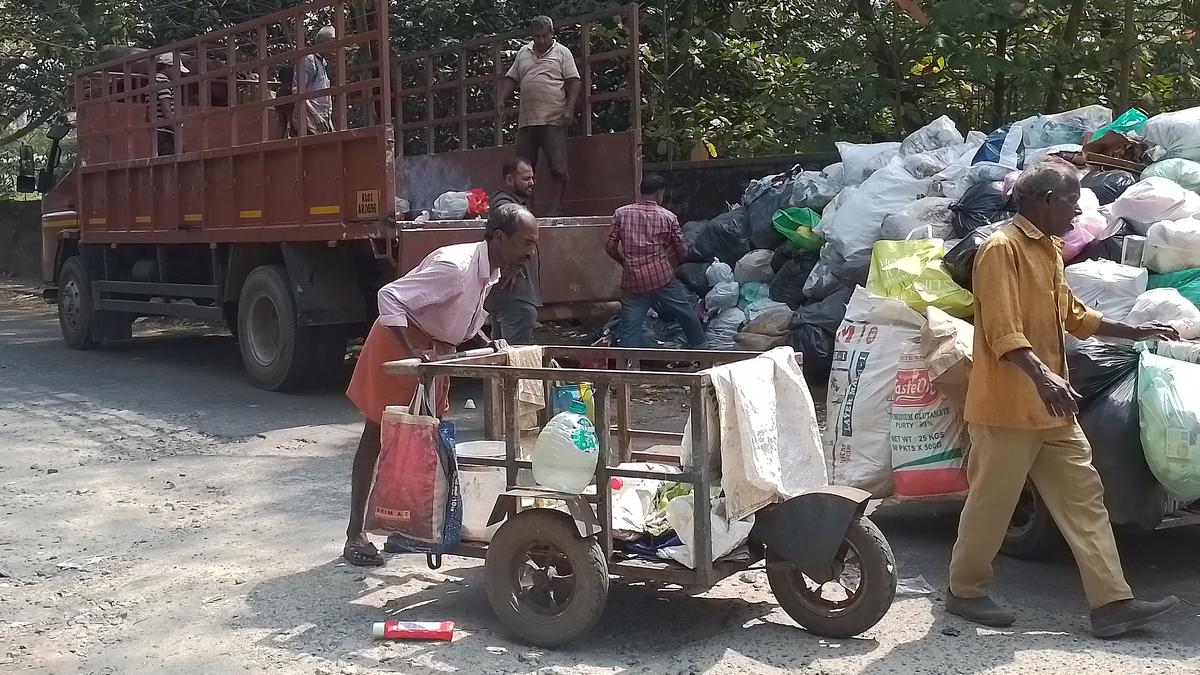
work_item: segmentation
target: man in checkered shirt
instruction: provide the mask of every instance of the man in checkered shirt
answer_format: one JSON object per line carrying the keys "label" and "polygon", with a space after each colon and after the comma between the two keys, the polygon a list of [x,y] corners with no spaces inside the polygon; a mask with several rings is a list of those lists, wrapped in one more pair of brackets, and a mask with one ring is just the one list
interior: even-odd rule
{"label": "man in checkered shirt", "polygon": [[634,348],[643,347],[643,322],[651,307],[664,319],[673,320],[680,323],[690,347],[703,348],[705,341],[704,332],[683,284],[676,278],[676,269],[688,248],[676,216],[660,205],[665,191],[665,178],[656,174],[645,174],[640,185],[640,198],[636,203],[619,208],[614,214],[611,231],[606,247],[607,254],[620,264],[623,270],[621,310],[616,335],[616,346]]}

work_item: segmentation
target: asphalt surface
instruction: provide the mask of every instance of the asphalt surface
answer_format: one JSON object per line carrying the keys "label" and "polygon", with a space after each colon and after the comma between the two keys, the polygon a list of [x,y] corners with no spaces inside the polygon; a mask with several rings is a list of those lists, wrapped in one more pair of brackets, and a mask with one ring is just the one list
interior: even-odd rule
{"label": "asphalt surface", "polygon": [[[1122,538],[1123,558],[1132,587],[1149,598],[1176,593],[1186,604],[1154,628],[1115,642],[1091,639],[1078,575],[1069,557],[1038,563],[999,559],[996,598],[1020,612],[1019,624],[1005,631],[982,631],[942,612],[947,562],[956,526],[954,504],[883,507],[872,514],[895,550],[902,579],[922,578],[928,590],[904,590],[880,625],[857,639],[825,640],[801,630],[777,607],[761,574],[739,575],[700,595],[614,581],[605,614],[591,634],[554,653],[526,648],[510,639],[487,606],[479,563],[455,558],[435,573],[416,556],[392,557],[386,567],[364,571],[339,562],[353,448],[359,431],[359,416],[337,389],[301,394],[274,394],[256,390],[243,379],[236,343],[222,331],[202,326],[139,324],[136,340],[85,353],[65,349],[52,311],[0,279],[0,665],[0,672],[77,673],[210,673],[243,672],[330,673],[865,673],[1200,673],[1200,528],[1182,529]],[[453,643],[388,643],[371,639],[370,622],[393,617],[414,620],[456,620],[459,630]],[[639,409],[648,422],[669,428],[680,416],[678,404],[649,397]],[[471,389],[460,389],[453,407],[468,433],[478,424],[461,407]]]}

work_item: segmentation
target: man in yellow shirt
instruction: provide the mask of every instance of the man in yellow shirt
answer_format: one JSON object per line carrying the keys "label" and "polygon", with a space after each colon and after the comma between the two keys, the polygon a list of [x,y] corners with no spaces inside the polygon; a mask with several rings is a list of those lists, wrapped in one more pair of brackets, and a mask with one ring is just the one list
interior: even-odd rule
{"label": "man in yellow shirt", "polygon": [[945,606],[948,612],[988,626],[1008,626],[1016,616],[992,602],[986,594],[993,577],[992,565],[1027,479],[1032,481],[1075,556],[1091,611],[1092,633],[1101,638],[1117,637],[1173,609],[1179,601],[1173,596],[1158,602],[1137,601],[1126,583],[1104,502],[1102,484],[1091,462],[1091,449],[1075,418],[1079,396],[1067,382],[1064,330],[1080,338],[1098,335],[1136,340],[1179,339],[1172,328],[1155,323],[1136,327],[1110,320],[1083,305],[1064,282],[1060,238],[1070,231],[1081,189],[1073,167],[1057,162],[1045,162],[1025,171],[1015,186],[1019,214],[981,245],[974,265],[975,329],[973,364],[965,412],[972,442],[968,461],[969,495],[964,508],[950,566],[950,587]]}

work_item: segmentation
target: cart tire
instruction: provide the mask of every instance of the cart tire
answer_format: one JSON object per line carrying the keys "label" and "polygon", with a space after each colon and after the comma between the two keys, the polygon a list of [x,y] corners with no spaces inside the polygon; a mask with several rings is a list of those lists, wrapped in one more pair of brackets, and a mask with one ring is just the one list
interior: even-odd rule
{"label": "cart tire", "polygon": [[849,526],[839,555],[844,559],[850,551],[856,551],[860,569],[860,581],[857,591],[845,606],[837,607],[811,595],[804,576],[797,570],[772,569],[769,564],[780,560],[768,551],[768,581],[778,603],[790,617],[810,632],[824,637],[843,639],[859,635],[876,625],[889,610],[895,597],[897,583],[895,558],[890,546],[876,525],[865,517],[860,517]]}
{"label": "cart tire", "polygon": [[1008,557],[1023,560],[1044,560],[1053,558],[1063,551],[1064,541],[1049,511],[1033,486],[1027,485],[1015,510],[1001,547],[1001,552]]}
{"label": "cart tire", "polygon": [[[596,537],[581,538],[571,518],[566,514],[548,509],[532,509],[520,513],[506,521],[494,535],[486,554],[484,569],[488,600],[501,623],[521,641],[538,647],[553,648],[569,643],[590,629],[604,612],[609,586],[608,562]],[[535,558],[550,559],[556,560],[555,572],[570,571],[565,599],[547,596],[537,585],[525,586],[531,579]],[[544,590],[554,585],[546,581],[540,588]]]}

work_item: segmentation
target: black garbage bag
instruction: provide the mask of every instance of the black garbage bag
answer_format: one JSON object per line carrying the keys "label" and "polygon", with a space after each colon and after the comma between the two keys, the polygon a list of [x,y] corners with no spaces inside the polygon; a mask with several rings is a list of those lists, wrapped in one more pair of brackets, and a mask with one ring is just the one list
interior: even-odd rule
{"label": "black garbage bag", "polygon": [[853,291],[849,287],[837,291],[820,301],[799,308],[793,315],[793,329],[789,334],[789,343],[794,350],[803,354],[803,369],[807,383],[823,386],[827,384],[830,373],[834,348],[834,336],[844,317]]}
{"label": "black garbage bag", "polygon": [[769,284],[769,296],[771,300],[787,304],[793,309],[797,309],[804,303],[805,297],[803,291],[804,286],[818,260],[818,256],[814,253],[807,253],[789,260],[778,272]]}
{"label": "black garbage bag", "polygon": [[978,228],[969,233],[943,257],[943,266],[957,284],[968,290],[972,289],[972,280],[973,266],[979,246],[992,234],[1000,229],[1002,222]]}
{"label": "black garbage bag", "polygon": [[771,261],[772,270],[777,274],[788,261],[800,255],[803,253],[786,242],[777,247]]}
{"label": "black garbage bag", "polygon": [[695,244],[700,234],[708,224],[709,221],[697,220],[693,221],[689,221],[681,227],[685,241],[691,246]]}
{"label": "black garbage bag", "polygon": [[712,286],[707,280],[706,273],[711,264],[709,261],[702,263],[686,263],[679,266],[676,275],[689,290],[701,297],[704,297],[711,290]]}
{"label": "black garbage bag", "polygon": [[1003,182],[997,181],[977,184],[967,189],[960,200],[949,208],[954,214],[952,222],[955,236],[964,237],[977,228],[1011,218],[1015,210],[1009,196],[1005,194]]}
{"label": "black garbage bag", "polygon": [[1123,243],[1126,235],[1120,233],[1105,239],[1095,240],[1086,245],[1071,261],[1065,264],[1069,266],[1088,260],[1109,260],[1121,263]]}
{"label": "black garbage bag", "polygon": [[775,230],[772,221],[775,211],[789,207],[793,185],[793,170],[783,174],[754,181],[745,190],[742,204],[746,209],[751,235],[751,242],[753,249],[774,249],[784,241],[784,237]]}
{"label": "black garbage bag", "polygon": [[1077,420],[1092,446],[1092,462],[1100,476],[1104,487],[1104,501],[1109,513],[1110,522],[1117,525],[1128,525],[1146,529],[1154,529],[1161,520],[1167,505],[1167,493],[1147,467],[1140,435],[1139,409],[1137,399],[1137,365],[1113,386],[1082,410]]}
{"label": "black garbage bag", "polygon": [[715,258],[733,266],[751,250],[750,231],[745,210],[740,206],[709,221],[699,234],[693,246],[694,255],[700,259],[710,261]]}
{"label": "black garbage bag", "polygon": [[1092,189],[1102,206],[1113,202],[1131,186],[1140,179],[1132,173],[1121,170],[1094,170],[1083,177],[1080,182],[1082,188]]}
{"label": "black garbage bag", "polygon": [[1086,340],[1073,342],[1066,351],[1070,384],[1082,397],[1082,407],[1101,397],[1111,388],[1125,379],[1128,374],[1138,368],[1138,353],[1131,345],[1106,343],[1095,340]]}

